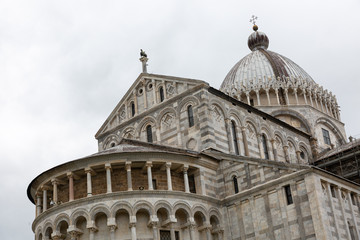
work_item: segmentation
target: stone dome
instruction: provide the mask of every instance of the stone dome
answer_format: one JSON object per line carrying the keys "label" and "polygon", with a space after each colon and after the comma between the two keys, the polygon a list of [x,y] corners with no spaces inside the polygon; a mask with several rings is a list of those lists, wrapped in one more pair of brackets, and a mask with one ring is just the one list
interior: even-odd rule
{"label": "stone dome", "polygon": [[299,81],[314,84],[314,82],[310,75],[306,73],[303,69],[291,60],[277,53],[267,50],[269,44],[269,40],[265,33],[255,31],[248,37],[248,46],[252,52],[240,60],[229,72],[225,78],[220,88],[220,90],[228,94],[234,92],[234,88],[238,90],[245,86],[252,88],[252,85],[266,84],[268,82],[276,82]]}

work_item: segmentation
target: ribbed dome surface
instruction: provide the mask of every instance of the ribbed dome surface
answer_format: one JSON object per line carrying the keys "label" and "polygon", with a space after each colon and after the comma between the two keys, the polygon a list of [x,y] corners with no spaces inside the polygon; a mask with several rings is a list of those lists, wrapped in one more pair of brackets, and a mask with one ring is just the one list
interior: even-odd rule
{"label": "ribbed dome surface", "polygon": [[229,72],[225,78],[220,88],[221,91],[226,92],[231,92],[232,88],[244,85],[254,84],[263,83],[269,80],[280,79],[280,81],[287,81],[287,79],[299,79],[311,82],[314,82],[310,75],[306,73],[303,69],[291,60],[277,53],[267,50],[269,42],[267,36],[263,33],[255,32],[249,36],[248,42],[249,48],[252,49],[252,52],[240,60]]}

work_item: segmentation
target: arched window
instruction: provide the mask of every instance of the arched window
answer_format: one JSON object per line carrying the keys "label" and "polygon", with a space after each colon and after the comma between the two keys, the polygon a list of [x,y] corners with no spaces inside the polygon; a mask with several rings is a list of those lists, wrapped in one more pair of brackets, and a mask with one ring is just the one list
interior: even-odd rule
{"label": "arched window", "polygon": [[263,133],[261,138],[264,152],[264,155],[265,159],[269,159],[269,156],[267,144],[267,140],[265,134],[264,135]]}
{"label": "arched window", "polygon": [[147,142],[152,143],[153,142],[152,133],[152,129],[151,125],[148,125],[146,128],[147,138]]}
{"label": "arched window", "polygon": [[239,151],[237,139],[236,129],[236,125],[234,121],[231,121],[231,127],[232,131],[233,143],[236,155],[239,155]]}
{"label": "arched window", "polygon": [[235,194],[239,192],[238,183],[237,177],[235,176],[233,176],[232,181],[233,179],[234,190]]}
{"label": "arched window", "polygon": [[131,116],[134,116],[135,114],[135,106],[134,102],[131,102]]}
{"label": "arched window", "polygon": [[160,87],[159,90],[160,102],[163,102],[164,100],[164,91],[163,87]]}
{"label": "arched window", "polygon": [[193,114],[192,105],[190,105],[187,107],[188,117],[189,127],[195,126],[194,125],[194,119]]}

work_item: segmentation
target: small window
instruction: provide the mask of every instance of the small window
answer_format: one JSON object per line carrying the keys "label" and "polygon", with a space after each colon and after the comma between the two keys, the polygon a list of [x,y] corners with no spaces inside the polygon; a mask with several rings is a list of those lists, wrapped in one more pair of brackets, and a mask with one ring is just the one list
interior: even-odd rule
{"label": "small window", "polygon": [[157,188],[157,183],[156,179],[152,179],[152,181],[153,189],[156,190]]}
{"label": "small window", "polygon": [[196,193],[195,179],[194,175],[189,175],[188,178],[189,183],[189,187],[190,193]]}
{"label": "small window", "polygon": [[231,127],[232,131],[233,143],[235,151],[235,154],[238,155],[239,155],[239,151],[237,139],[236,128],[235,122],[233,121],[231,121]]}
{"label": "small window", "polygon": [[269,155],[268,151],[267,142],[265,134],[262,134],[261,137],[263,146],[264,154],[265,159],[269,159]]}
{"label": "small window", "polygon": [[335,187],[334,186],[330,186],[331,196],[334,198],[336,198]]}
{"label": "small window", "polygon": [[113,143],[111,143],[110,147],[114,147],[115,145],[114,141]]}
{"label": "small window", "polygon": [[305,159],[305,155],[304,151],[301,151],[300,154],[301,159]]}
{"label": "small window", "polygon": [[193,112],[192,105],[190,105],[187,107],[188,117],[189,127],[195,126],[194,125],[194,121]]}
{"label": "small window", "polygon": [[250,105],[253,106],[254,106],[254,99],[250,99]]}
{"label": "small window", "polygon": [[357,204],[355,196],[355,194],[353,193],[350,194],[351,198],[352,204],[356,206]]}
{"label": "small window", "polygon": [[290,185],[286,185],[288,186],[284,186],[285,193],[287,201],[288,206],[289,205],[293,204],[293,199],[292,197]]}
{"label": "small window", "polygon": [[322,128],[323,137],[325,144],[330,145],[331,145],[330,137],[329,135],[329,131],[325,129]]}
{"label": "small window", "polygon": [[163,87],[160,87],[159,90],[160,102],[163,102],[164,100],[164,91]]}
{"label": "small window", "polygon": [[234,175],[232,179],[233,181],[234,190],[235,194],[239,192],[238,183],[237,177],[235,176]]}
{"label": "small window", "polygon": [[147,138],[147,142],[152,143],[153,141],[152,133],[152,129],[151,125],[148,125],[146,128]]}
{"label": "small window", "polygon": [[133,117],[135,114],[135,106],[134,102],[131,102],[131,113]]}

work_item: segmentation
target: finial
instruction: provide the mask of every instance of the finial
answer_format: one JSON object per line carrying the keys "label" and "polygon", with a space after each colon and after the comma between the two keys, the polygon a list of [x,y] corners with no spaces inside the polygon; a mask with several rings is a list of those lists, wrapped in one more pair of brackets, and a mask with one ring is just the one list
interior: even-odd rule
{"label": "finial", "polygon": [[253,14],[250,20],[251,23],[253,23],[253,30],[256,31],[258,30],[258,26],[256,25],[256,21],[258,17],[254,15]]}
{"label": "finial", "polygon": [[142,71],[143,73],[147,73],[147,62],[148,60],[147,55],[141,48],[140,50],[140,56],[141,56],[139,60],[142,62]]}

